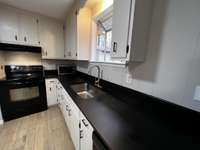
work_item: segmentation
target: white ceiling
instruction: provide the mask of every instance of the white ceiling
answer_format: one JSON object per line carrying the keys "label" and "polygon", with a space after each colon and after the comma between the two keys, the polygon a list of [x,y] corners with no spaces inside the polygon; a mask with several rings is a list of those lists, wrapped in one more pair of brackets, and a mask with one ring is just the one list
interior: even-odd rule
{"label": "white ceiling", "polygon": [[1,3],[4,3],[14,7],[26,10],[33,12],[39,13],[43,15],[55,18],[60,20],[64,20],[65,17],[67,12],[70,8],[75,0],[0,0]]}

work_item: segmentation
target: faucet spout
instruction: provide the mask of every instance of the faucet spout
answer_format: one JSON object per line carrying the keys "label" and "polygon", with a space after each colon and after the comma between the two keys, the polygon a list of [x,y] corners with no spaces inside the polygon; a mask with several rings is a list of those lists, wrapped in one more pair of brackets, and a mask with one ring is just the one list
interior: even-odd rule
{"label": "faucet spout", "polygon": [[100,78],[101,70],[99,66],[97,65],[93,65],[95,66],[91,66],[88,71],[88,74],[91,75],[91,72],[93,68],[97,68],[98,73],[97,71],[98,75],[98,78],[95,78],[95,86],[99,87],[100,88],[101,88],[100,83]]}

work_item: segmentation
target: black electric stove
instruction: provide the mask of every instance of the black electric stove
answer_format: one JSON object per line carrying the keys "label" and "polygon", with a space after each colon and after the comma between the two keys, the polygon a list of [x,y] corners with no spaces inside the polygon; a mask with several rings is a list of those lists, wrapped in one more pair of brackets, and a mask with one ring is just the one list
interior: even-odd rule
{"label": "black electric stove", "polygon": [[43,74],[43,66],[20,66],[13,65],[9,66],[5,66],[5,68],[6,78],[8,82],[5,82],[0,85],[0,92],[1,102],[0,100],[1,105],[2,113],[4,121],[8,121],[14,119],[24,116],[39,112],[47,109],[46,90],[45,84],[45,80]]}

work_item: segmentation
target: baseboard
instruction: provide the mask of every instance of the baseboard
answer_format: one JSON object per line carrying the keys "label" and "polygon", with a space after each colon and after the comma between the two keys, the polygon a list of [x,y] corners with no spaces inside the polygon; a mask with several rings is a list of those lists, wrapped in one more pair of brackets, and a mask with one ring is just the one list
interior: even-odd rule
{"label": "baseboard", "polygon": [[1,125],[5,122],[3,120],[0,120],[0,125]]}

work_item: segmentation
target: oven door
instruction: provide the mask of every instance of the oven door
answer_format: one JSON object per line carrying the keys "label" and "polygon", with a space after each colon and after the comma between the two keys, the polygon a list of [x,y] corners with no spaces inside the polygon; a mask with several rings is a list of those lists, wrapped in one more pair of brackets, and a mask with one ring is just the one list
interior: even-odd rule
{"label": "oven door", "polygon": [[2,102],[1,103],[3,119],[6,121],[13,119],[14,119],[27,115],[41,111],[47,109],[46,93],[45,86],[45,81],[43,80],[26,80],[24,81],[15,81],[6,83],[2,89],[1,87],[1,91],[0,94],[2,98]]}

